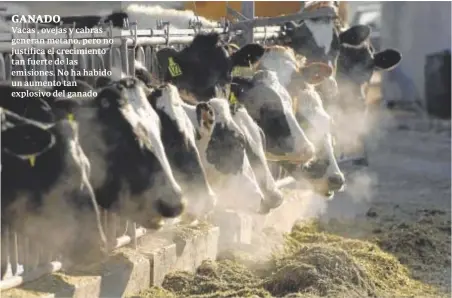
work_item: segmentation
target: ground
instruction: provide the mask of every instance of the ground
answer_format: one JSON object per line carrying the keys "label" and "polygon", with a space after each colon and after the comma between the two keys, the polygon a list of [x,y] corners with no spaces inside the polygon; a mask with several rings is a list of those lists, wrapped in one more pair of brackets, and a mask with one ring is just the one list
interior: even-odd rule
{"label": "ground", "polygon": [[[446,262],[439,266],[431,266],[431,272],[423,272],[424,280],[441,285],[446,291],[450,292],[451,269],[450,264],[450,222],[451,200],[451,154],[450,123],[441,126],[437,129],[428,130],[428,123],[412,113],[382,111],[380,115],[378,139],[370,151],[370,168],[356,177],[367,177],[366,181],[365,190],[368,194],[367,198],[360,198],[347,192],[335,198],[329,205],[326,216],[330,218],[351,218],[366,212],[372,217],[379,217],[389,224],[412,224],[423,220],[427,213],[431,213],[433,220],[445,220],[444,226],[446,230],[442,242],[447,255],[443,256]],[[359,196],[363,190],[359,188],[355,190]],[[420,223],[424,226],[437,224],[436,223]]]}

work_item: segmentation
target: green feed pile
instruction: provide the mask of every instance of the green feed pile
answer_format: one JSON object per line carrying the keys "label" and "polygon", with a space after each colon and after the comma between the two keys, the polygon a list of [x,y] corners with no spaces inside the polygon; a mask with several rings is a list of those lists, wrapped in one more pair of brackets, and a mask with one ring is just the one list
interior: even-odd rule
{"label": "green feed pile", "polygon": [[336,220],[327,222],[313,221],[297,223],[290,234],[284,235],[282,248],[265,258],[256,258],[257,253],[240,251],[229,251],[222,254],[217,261],[205,261],[194,274],[186,272],[177,272],[167,275],[161,288],[152,288],[139,294],[135,297],[273,297],[437,297],[450,297],[434,283],[435,274],[440,274],[439,268],[450,268],[450,214],[441,211],[429,210],[417,210],[417,221],[405,221],[397,215],[380,214],[375,210],[370,210],[366,218],[353,220],[349,222]]}

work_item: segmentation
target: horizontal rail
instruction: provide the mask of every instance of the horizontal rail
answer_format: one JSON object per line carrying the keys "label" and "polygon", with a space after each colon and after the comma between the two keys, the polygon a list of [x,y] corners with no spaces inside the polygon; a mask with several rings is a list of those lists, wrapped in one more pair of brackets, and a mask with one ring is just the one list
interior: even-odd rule
{"label": "horizontal rail", "polygon": [[[106,39],[111,38],[115,39],[131,37],[130,38],[135,37],[135,33],[134,30],[115,29],[114,27],[111,33],[109,27],[103,32],[93,33],[73,32],[72,34],[66,33],[45,33],[41,32],[33,33],[0,33],[0,43],[9,42],[10,44],[13,39],[41,39],[45,40],[54,39]],[[224,28],[201,28],[200,30],[188,29],[173,29],[171,28],[167,30],[161,29],[140,29],[136,30],[136,36],[138,37],[164,37],[162,38],[171,37],[181,37],[194,36],[200,32],[215,32],[220,34],[227,33]],[[254,28],[253,32],[266,32],[278,31],[281,29],[277,26],[273,26],[269,27],[258,27]],[[241,34],[241,31],[233,33],[236,34]]]}
{"label": "horizontal rail", "polygon": [[47,264],[42,265],[35,269],[21,276],[15,276],[7,278],[4,280],[0,281],[0,291],[6,290],[12,288],[22,285],[23,283],[35,280],[45,275],[60,271],[62,267],[62,262],[54,261]]}
{"label": "horizontal rail", "polygon": [[335,17],[336,15],[334,9],[326,7],[322,7],[315,11],[309,12],[301,12],[278,17],[268,17],[258,18],[246,20],[231,24],[231,30],[245,29],[251,27],[255,27],[270,26],[280,24],[291,21],[299,21],[307,19],[317,18],[322,17]]}

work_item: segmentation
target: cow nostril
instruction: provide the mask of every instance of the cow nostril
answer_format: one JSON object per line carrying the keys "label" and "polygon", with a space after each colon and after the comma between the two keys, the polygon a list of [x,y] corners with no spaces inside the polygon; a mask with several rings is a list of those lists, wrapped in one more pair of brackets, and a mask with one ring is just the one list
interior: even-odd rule
{"label": "cow nostril", "polygon": [[278,189],[274,189],[276,190],[272,191],[266,195],[266,204],[269,208],[273,209],[277,208],[283,203],[284,197],[282,193]]}
{"label": "cow nostril", "polygon": [[156,201],[156,208],[158,213],[162,216],[168,218],[173,218],[179,216],[184,211],[185,207],[185,203],[181,200],[175,204],[167,202],[161,199],[160,199]]}
{"label": "cow nostril", "polygon": [[333,175],[328,177],[328,184],[335,188],[339,188],[339,189],[343,186],[345,182],[345,179],[342,174],[336,173]]}

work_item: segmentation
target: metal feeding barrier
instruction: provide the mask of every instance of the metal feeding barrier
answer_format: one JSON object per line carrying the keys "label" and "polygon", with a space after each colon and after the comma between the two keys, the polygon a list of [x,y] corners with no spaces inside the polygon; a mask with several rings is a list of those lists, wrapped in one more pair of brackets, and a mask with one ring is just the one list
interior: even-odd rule
{"label": "metal feeding barrier", "polygon": [[[137,24],[127,24],[128,30],[114,28],[110,25],[103,33],[93,33],[53,34],[40,33],[28,34],[0,33],[0,80],[19,80],[11,76],[11,70],[53,70],[54,76],[35,76],[23,78],[30,81],[72,81],[76,78],[71,75],[70,70],[96,69],[97,70],[119,68],[127,75],[134,74],[135,69],[134,60],[140,61],[156,78],[159,74],[155,54],[162,47],[171,47],[181,48],[190,44],[196,34],[200,32],[216,32],[236,37],[245,36],[252,37],[247,42],[267,43],[280,35],[281,26],[268,26],[286,21],[332,15],[329,11],[302,13],[282,17],[244,20],[237,23],[223,22],[223,26],[216,28],[203,28],[197,23],[190,23],[191,29],[171,29],[168,23],[159,22],[158,29],[137,29]],[[63,269],[64,261],[58,253],[44,250],[39,244],[31,243],[28,238],[8,229],[8,227],[2,227],[4,236],[2,247],[2,258],[7,260],[7,271],[0,281],[0,291],[16,287],[22,284]],[[110,251],[131,243],[136,247],[138,239],[146,234],[146,230],[135,223],[125,220],[114,214],[102,210],[101,214],[103,226],[106,228]],[[101,55],[93,54],[84,54],[78,55],[70,53],[39,54],[21,55],[12,53],[13,49],[24,49],[29,47],[44,49],[52,48],[57,49],[106,49],[105,54]],[[25,60],[30,58],[36,60],[48,60],[65,59],[78,60],[78,66],[62,65],[38,65],[34,66],[12,65],[12,60]],[[34,44],[26,44],[12,45],[13,39],[39,40]],[[73,42],[58,44],[45,44],[50,39],[72,40]],[[283,187],[294,181],[289,177],[278,181],[278,185]],[[82,39],[89,40],[101,40],[97,43],[81,44]],[[59,75],[57,69],[68,71],[70,75]]]}

